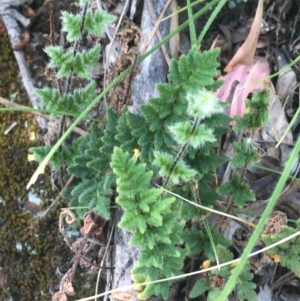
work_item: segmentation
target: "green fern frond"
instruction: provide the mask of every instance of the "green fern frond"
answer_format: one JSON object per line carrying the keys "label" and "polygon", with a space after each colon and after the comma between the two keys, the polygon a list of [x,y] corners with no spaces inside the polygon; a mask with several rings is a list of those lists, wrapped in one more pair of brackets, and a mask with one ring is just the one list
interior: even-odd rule
{"label": "green fern frond", "polygon": [[197,281],[190,292],[189,296],[191,297],[189,298],[195,298],[201,295],[205,292],[209,290],[210,288],[210,284],[207,279],[202,279],[204,280]]}
{"label": "green fern frond", "polygon": [[218,187],[217,192],[221,195],[232,195],[234,198],[237,205],[241,208],[243,207],[247,200],[248,201],[255,201],[256,199],[248,184],[242,182],[241,176],[239,173],[235,173],[232,177],[231,181],[222,185]]}
{"label": "green fern frond", "polygon": [[[300,265],[299,261],[300,251],[300,240],[298,236],[286,242],[267,251],[267,253],[272,254],[280,254],[280,264],[285,267],[291,270],[298,277],[300,277]],[[276,233],[271,235],[267,235],[263,234],[262,236],[262,240],[267,246],[272,244],[289,236],[299,231],[300,231],[300,219],[296,223],[296,229],[286,225],[281,228],[282,233]]]}
{"label": "green fern frond", "polygon": [[[119,148],[114,148],[111,165],[113,171],[117,176],[117,191],[119,195],[116,200],[123,208],[125,212],[118,225],[134,233],[130,244],[142,246],[139,259],[135,267],[132,271],[133,275],[143,275],[143,278],[148,278],[147,268],[156,268],[160,270],[160,279],[169,275],[178,275],[183,265],[183,260],[187,254],[187,250],[182,250],[174,245],[179,243],[181,239],[178,233],[182,232],[184,222],[177,222],[180,218],[180,211],[172,211],[172,206],[176,206],[175,198],[162,198],[163,189],[150,188],[150,183],[153,173],[152,171],[146,171],[146,163],[137,164],[137,159],[124,152]],[[148,293],[154,289],[157,293],[162,294],[167,297],[170,290],[160,291],[160,287],[156,288],[151,286],[151,290],[147,286],[141,294],[141,298],[149,297]],[[141,273],[140,267],[144,268]],[[173,230],[176,234],[171,233]],[[175,262],[172,258],[176,258]]]}

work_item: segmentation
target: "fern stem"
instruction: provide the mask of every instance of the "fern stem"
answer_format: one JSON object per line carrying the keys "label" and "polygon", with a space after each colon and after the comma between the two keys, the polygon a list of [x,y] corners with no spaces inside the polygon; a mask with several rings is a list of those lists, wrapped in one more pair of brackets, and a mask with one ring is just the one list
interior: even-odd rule
{"label": "fern stem", "polygon": [[[82,38],[83,29],[84,31],[84,26],[88,4],[89,1],[87,1],[87,2],[83,9],[82,16],[82,20],[80,29],[81,31],[81,36]],[[74,69],[72,68],[70,76],[67,79],[66,87],[65,88],[65,92],[66,94],[69,93],[69,92],[71,85],[74,72]],[[81,38],[78,40],[77,40],[74,46],[73,57],[75,57],[77,53]]]}
{"label": "fern stem", "polygon": [[[164,185],[163,183],[163,188],[165,188],[168,183],[170,179],[170,177],[175,167],[179,161],[187,147],[188,147],[189,143],[189,138],[184,145],[182,147],[175,158],[173,163],[171,167],[168,175],[166,179]],[[194,124],[191,130],[190,135],[191,136],[194,132],[199,123],[199,117],[197,117],[194,122]]]}

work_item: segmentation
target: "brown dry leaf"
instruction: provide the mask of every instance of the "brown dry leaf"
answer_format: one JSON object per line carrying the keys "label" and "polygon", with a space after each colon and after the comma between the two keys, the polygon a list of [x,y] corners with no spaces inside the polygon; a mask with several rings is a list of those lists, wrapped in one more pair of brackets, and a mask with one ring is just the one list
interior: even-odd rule
{"label": "brown dry leaf", "polygon": [[250,187],[252,192],[254,193],[257,198],[262,199],[266,199],[270,198],[277,184],[279,179],[279,175],[275,174],[269,174],[271,175],[267,175],[253,182]]}
{"label": "brown dry leaf", "polygon": [[68,279],[64,279],[66,280],[61,283],[62,287],[62,291],[66,294],[70,296],[73,296],[74,294],[74,289],[70,280]]}
{"label": "brown dry leaf", "polygon": [[118,292],[113,292],[110,299],[113,301],[130,301],[134,300],[134,298],[133,294],[129,291],[116,291]]}
{"label": "brown dry leaf", "polygon": [[67,301],[67,295],[65,293],[59,292],[57,292],[53,295],[52,300],[53,301]]}
{"label": "brown dry leaf", "polygon": [[23,34],[23,37],[15,41],[14,46],[13,44],[13,48],[15,51],[19,51],[23,49],[30,40],[30,34],[29,30],[25,29],[27,30],[24,30],[22,34]]}
{"label": "brown dry leaf", "polygon": [[2,22],[4,21],[0,21],[0,35],[7,36],[7,29],[4,23]]}
{"label": "brown dry leaf", "polygon": [[[122,24],[120,28],[120,32],[118,35],[119,37],[120,53],[116,59],[108,75],[108,82],[110,82],[123,72],[126,68],[134,66],[139,53],[138,45],[140,41],[141,36],[140,29],[130,20],[125,20]],[[132,105],[131,92],[131,83],[133,78],[137,72],[132,69],[132,72],[122,79],[108,94],[108,104],[115,112],[120,113],[123,107]]]}
{"label": "brown dry leaf", "polygon": [[68,208],[62,208],[61,211],[60,215],[65,217],[65,221],[69,224],[72,224],[76,219],[75,214]]}
{"label": "brown dry leaf", "polygon": [[88,211],[84,216],[84,225],[80,230],[80,232],[84,235],[89,235],[93,234],[100,235],[106,222],[106,220],[101,217],[94,212],[92,211]]}
{"label": "brown dry leaf", "polygon": [[272,235],[273,234],[282,232],[282,226],[286,225],[287,223],[287,215],[284,213],[280,211],[273,211],[269,217],[266,223],[262,232],[262,234]]}
{"label": "brown dry leaf", "polygon": [[120,36],[121,52],[122,52],[127,55],[128,55],[128,60],[129,58],[132,62],[135,58],[136,53],[137,54],[137,47],[140,41],[140,29],[130,20],[128,20],[123,23],[124,29]]}
{"label": "brown dry leaf", "polygon": [[257,8],[255,17],[249,33],[246,39],[242,45],[238,50],[234,56],[225,68],[224,70],[225,72],[229,72],[233,70],[236,65],[240,64],[245,65],[249,65],[252,61],[256,50],[258,38],[260,33],[261,24],[263,12],[263,1],[265,0],[259,0]]}
{"label": "brown dry leaf", "polygon": [[36,13],[30,6],[26,4],[22,4],[22,12],[24,16],[29,18],[31,19],[35,19],[36,17]]}
{"label": "brown dry leaf", "polygon": [[51,146],[55,144],[59,138],[59,134],[60,130],[59,131],[60,126],[60,122],[59,119],[52,119],[54,120],[50,120],[47,125],[47,132],[44,136],[44,141],[46,145],[51,145]]}
{"label": "brown dry leaf", "polygon": [[92,229],[95,225],[95,223],[92,217],[92,211],[87,212],[84,216],[84,225],[80,230],[81,233],[87,235],[91,232]]}

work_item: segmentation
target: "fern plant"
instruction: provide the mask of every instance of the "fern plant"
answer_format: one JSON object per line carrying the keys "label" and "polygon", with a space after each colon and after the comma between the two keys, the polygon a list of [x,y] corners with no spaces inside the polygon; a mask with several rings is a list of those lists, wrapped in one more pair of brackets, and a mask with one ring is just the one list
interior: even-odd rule
{"label": "fern plant", "polygon": [[[65,194],[71,198],[71,205],[83,205],[93,209],[105,218],[109,218],[111,189],[116,185],[119,196],[117,201],[125,211],[120,225],[133,233],[132,244],[138,245],[141,250],[141,256],[133,271],[133,277],[136,283],[158,279],[180,274],[185,256],[195,254],[195,250],[211,259],[216,260],[210,236],[217,245],[227,245],[222,237],[213,232],[209,235],[203,224],[182,231],[184,224],[190,219],[197,221],[204,214],[187,204],[175,203],[169,199],[165,203],[164,211],[165,215],[161,215],[159,204],[154,203],[154,194],[163,201],[162,190],[150,188],[150,182],[159,183],[187,197],[192,197],[190,190],[194,192],[194,201],[207,205],[213,205],[218,196],[209,184],[214,178],[214,173],[217,166],[227,160],[216,154],[215,149],[218,145],[218,138],[228,129],[227,125],[231,119],[222,114],[222,104],[214,97],[213,92],[221,83],[214,81],[214,76],[218,74],[216,58],[219,50],[200,53],[195,49],[191,49],[189,53],[177,61],[173,60],[170,71],[170,84],[158,84],[159,97],[149,99],[149,104],[141,106],[141,115],[135,115],[124,109],[120,116],[109,109],[106,129],[100,130],[96,125],[92,125],[90,136],[84,137],[79,147],[81,154],[76,156],[67,171],[77,176],[77,183]],[[246,184],[238,177],[219,190],[223,193],[235,194],[237,204],[241,206],[246,198],[252,200],[252,194]],[[145,299],[154,294],[161,294],[164,298],[168,297],[169,283],[147,286],[138,297]],[[187,235],[188,231],[201,233],[201,239],[195,241]],[[133,158],[134,149],[138,149],[140,153],[139,159],[140,165],[135,166],[137,159]],[[168,251],[171,256],[163,256],[163,263],[158,255]],[[168,223],[173,215],[172,223],[179,226],[171,229]],[[177,248],[185,241],[185,248]],[[215,289],[210,294],[218,294]],[[250,161],[244,160],[242,166]],[[252,148],[250,154],[256,154]],[[117,177],[117,183],[111,169]]]}
{"label": "fern plant", "polygon": [[[176,202],[169,198],[165,201],[161,189],[150,188],[150,183],[161,183],[178,190],[182,194],[189,197],[193,181],[199,186],[194,193],[200,196],[194,201],[212,205],[218,196],[208,183],[214,179],[214,171],[219,164],[225,162],[225,159],[216,155],[215,150],[218,144],[217,140],[227,129],[226,124],[231,120],[222,113],[222,105],[213,94],[213,90],[221,84],[214,81],[213,77],[218,74],[216,58],[219,50],[200,53],[194,48],[178,61],[173,60],[170,72],[171,84],[159,84],[160,97],[149,99],[149,104],[141,106],[142,115],[135,115],[124,109],[120,116],[109,110],[106,128],[102,131],[96,125],[92,126],[91,135],[84,138],[79,148],[81,154],[75,157],[68,169],[69,173],[75,174],[77,179],[74,187],[65,193],[71,198],[71,205],[85,205],[104,217],[109,218],[109,202],[110,188],[116,185],[119,194],[117,201],[125,211],[119,226],[124,227],[133,233],[132,243],[138,245],[141,250],[141,256],[133,271],[133,277],[136,283],[158,279],[179,274],[186,256],[190,251],[188,241],[185,248],[177,247],[185,241],[183,227],[188,219],[199,219],[200,213],[189,205]],[[145,299],[154,294],[160,294],[166,299],[168,295],[169,283],[147,286],[139,296]],[[210,246],[208,235],[204,229],[198,229],[207,240],[206,250],[212,257],[213,251]],[[136,159],[132,158],[134,149],[138,149],[140,153],[138,161],[142,164],[137,167],[133,166]],[[109,161],[117,178],[117,183],[112,177]],[[165,254],[163,263],[157,254]],[[155,197],[164,201],[154,203]],[[110,183],[110,187],[103,187],[103,183]],[[210,162],[202,165],[201,159]],[[213,238],[222,239],[213,233]],[[110,157],[115,146],[114,155]],[[220,126],[220,121],[225,124]],[[199,241],[198,246],[203,244]]]}
{"label": "fern plant", "polygon": [[[64,191],[64,196],[68,197],[70,201],[70,206],[75,207],[85,207],[86,209],[78,209],[79,216],[82,217],[87,209],[93,209],[104,218],[108,220],[110,217],[110,210],[109,206],[110,202],[110,196],[112,193],[111,187],[115,182],[115,177],[109,168],[109,164],[113,146],[109,147],[103,143],[102,138],[105,142],[104,132],[98,128],[96,124],[93,124],[90,129],[90,135],[84,137],[79,145],[80,154],[73,157],[73,161],[68,168],[68,172],[76,176],[76,179],[72,187]],[[109,113],[109,118],[113,119],[114,114],[111,110]],[[109,126],[108,126],[105,133],[109,133]],[[101,156],[99,156],[99,150],[101,150]]]}
{"label": "fern plant", "polygon": [[[95,89],[97,84],[91,78],[89,70],[95,66],[100,56],[100,43],[88,50],[80,50],[79,46],[83,36],[89,34],[100,37],[102,36],[106,27],[115,20],[115,17],[103,11],[96,10],[94,13],[88,6],[88,1],[82,0],[79,3],[81,10],[79,14],[73,14],[66,12],[62,12],[62,20],[63,30],[67,33],[66,38],[68,42],[73,46],[66,50],[61,46],[47,46],[44,51],[48,54],[50,61],[47,67],[55,73],[53,76],[56,87],[52,88],[46,87],[42,89],[34,89],[41,99],[41,103],[48,110],[52,112],[53,118],[56,117],[55,112],[60,111],[71,112],[74,114],[80,114],[86,107],[96,96]],[[69,150],[69,155],[66,155],[66,150],[62,150],[55,155],[51,161],[52,168],[55,170],[64,162],[71,160],[76,151],[77,146],[73,146],[73,150]],[[49,151],[49,146],[31,148],[30,152],[35,155],[37,161],[42,161]],[[77,79],[90,80],[79,89],[72,89],[72,81],[75,75]]]}
{"label": "fern plant", "polygon": [[233,149],[235,154],[230,162],[232,168],[242,168],[242,176],[238,173],[233,174],[230,182],[219,186],[217,190],[220,195],[224,195],[233,196],[236,205],[243,209],[246,201],[255,201],[255,197],[248,184],[244,182],[243,177],[244,171],[248,165],[257,161],[258,159],[258,152],[253,137],[253,131],[258,128],[261,128],[263,124],[268,121],[268,113],[269,95],[266,89],[262,90],[262,91],[254,93],[252,99],[246,99],[246,111],[243,117],[235,116],[234,119],[236,123],[233,128],[233,130],[239,131],[247,136],[240,142],[233,142]]}
{"label": "fern plant", "polygon": [[[214,78],[219,75],[217,58],[220,49],[200,52],[194,46],[186,55],[182,55],[178,61],[172,59],[169,74],[169,83],[157,84],[159,96],[148,100],[148,104],[140,106],[141,115],[132,114],[125,107],[120,115],[108,108],[106,128],[101,129],[94,123],[89,130],[89,135],[77,140],[74,145],[60,151],[52,160],[52,167],[57,168],[64,162],[68,163],[68,173],[76,176],[72,186],[63,192],[70,200],[70,205],[92,209],[106,219],[110,218],[110,203],[115,188],[118,193],[117,202],[125,211],[119,226],[133,233],[131,243],[140,247],[140,257],[132,272],[135,283],[156,280],[181,274],[184,261],[187,257],[197,254],[216,261],[219,256],[224,260],[233,256],[226,248],[231,243],[218,234],[208,228],[204,213],[190,205],[166,196],[161,188],[153,187],[154,183],[160,185],[206,206],[214,205],[220,194],[232,195],[238,206],[242,207],[246,200],[254,200],[254,195],[239,174],[234,175],[231,181],[215,190],[211,184],[215,179],[215,171],[218,165],[228,160],[216,154],[220,136],[228,131],[230,118],[223,114],[223,105],[213,94],[222,83]],[[87,8],[87,1],[81,0],[80,4],[82,9],[79,15],[63,13],[63,27],[67,34],[68,41],[74,45],[72,50],[64,51],[61,47],[55,46],[48,47],[46,51],[50,57],[50,67],[57,69],[57,79],[59,84],[64,80],[64,90],[46,88],[37,91],[46,107],[54,111],[64,111],[81,112],[95,96],[95,84],[93,80],[81,89],[70,89],[73,76],[90,79],[88,69],[93,67],[99,56],[100,49],[98,45],[87,51],[80,51],[78,46],[82,36],[86,32],[96,35],[101,35],[104,29],[114,18],[104,12],[93,12]],[[247,102],[247,112],[243,118],[236,118],[236,130],[247,130],[259,127],[266,118],[267,95],[257,94],[252,101]],[[231,163],[234,168],[244,168],[256,159],[256,150],[244,140],[234,144],[236,154]],[[169,282],[144,287],[138,298],[146,299],[153,295],[161,295],[166,300],[169,295]],[[191,294],[196,296],[206,292],[211,300],[220,294],[220,288],[213,287],[207,279],[196,285]],[[254,294],[248,265],[244,274],[244,282],[237,284],[238,295],[242,298],[248,293]],[[42,160],[51,146],[31,149],[37,160]],[[228,278],[231,270],[222,270],[208,275],[208,279]],[[134,150],[138,150],[139,157],[133,157]],[[82,216],[85,210],[81,209],[77,212]],[[193,221],[189,226],[186,221]]]}
{"label": "fern plant", "polygon": [[[300,277],[300,267],[299,258],[300,254],[299,249],[300,242],[299,237],[295,237],[287,242],[282,244],[267,251],[268,254],[272,255],[279,254],[280,258],[280,264],[285,267],[292,271],[297,277]],[[281,233],[277,233],[270,235],[261,234],[263,235],[261,237],[266,246],[268,246],[291,235],[292,235],[300,230],[300,222],[299,219],[296,223],[296,228],[291,227],[286,225],[281,227]]]}

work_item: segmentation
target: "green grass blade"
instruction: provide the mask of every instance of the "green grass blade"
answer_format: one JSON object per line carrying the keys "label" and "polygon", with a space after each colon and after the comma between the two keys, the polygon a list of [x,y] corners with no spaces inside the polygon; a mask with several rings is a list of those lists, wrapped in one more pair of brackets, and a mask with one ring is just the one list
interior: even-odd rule
{"label": "green grass blade", "polygon": [[217,252],[215,244],[213,238],[209,225],[206,219],[203,222],[211,244],[215,258],[217,265],[218,267],[220,264],[220,263]]}
{"label": "green grass blade", "polygon": [[[77,118],[78,116],[77,114],[73,114],[68,112],[62,111],[58,111],[48,110],[29,108],[31,107],[25,108],[11,107],[9,108],[0,108],[0,112],[15,112],[34,113],[40,113],[40,116],[43,117],[42,114],[53,114],[59,116],[67,116]],[[96,122],[107,123],[102,120],[97,118],[94,118],[87,116],[86,119]]]}
{"label": "green grass blade", "polygon": [[190,35],[191,45],[197,47],[197,38],[195,26],[194,22],[192,9],[190,0],[187,0],[188,17],[189,27]]}
{"label": "green grass blade", "polygon": [[217,6],[214,10],[210,17],[206,23],[198,39],[198,45],[201,45],[203,39],[207,32],[211,26],[212,22],[213,22],[220,11],[227,1],[228,0],[221,0]]}

